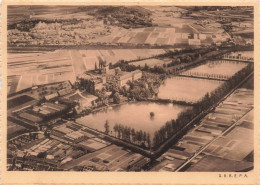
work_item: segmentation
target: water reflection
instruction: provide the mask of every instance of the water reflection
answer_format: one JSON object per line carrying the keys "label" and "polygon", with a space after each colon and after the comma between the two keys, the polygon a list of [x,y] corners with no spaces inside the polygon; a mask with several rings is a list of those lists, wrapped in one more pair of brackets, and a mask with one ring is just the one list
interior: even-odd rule
{"label": "water reflection", "polygon": [[[113,127],[115,123],[119,123],[123,125],[131,127],[137,130],[142,130],[150,133],[151,135],[169,120],[176,119],[178,114],[183,111],[191,107],[187,106],[176,105],[168,103],[167,104],[151,102],[136,102],[134,103],[129,103],[121,105],[113,106],[112,108],[108,108],[92,114],[85,116],[76,120],[77,122],[90,127],[95,128],[99,130],[104,131],[104,125],[106,120],[108,120],[110,125],[110,130],[113,131]],[[152,118],[150,115],[151,112],[154,112],[154,116]]]}
{"label": "water reflection", "polygon": [[162,84],[159,89],[158,98],[161,99],[168,99],[180,101],[191,102],[195,102],[202,98],[207,92],[210,92],[217,88],[221,83],[224,83],[222,81],[208,80],[183,77],[173,77],[165,80],[165,84]]}

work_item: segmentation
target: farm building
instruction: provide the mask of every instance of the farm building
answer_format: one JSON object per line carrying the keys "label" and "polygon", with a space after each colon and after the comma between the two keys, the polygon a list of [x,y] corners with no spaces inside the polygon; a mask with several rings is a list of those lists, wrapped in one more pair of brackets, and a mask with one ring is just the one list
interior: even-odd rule
{"label": "farm building", "polygon": [[87,73],[89,74],[82,74],[79,78],[81,87],[85,89],[88,92],[92,94],[95,94],[96,90],[101,90],[103,88],[103,84],[106,83],[106,77],[98,74]]}
{"label": "farm building", "polygon": [[126,85],[128,81],[132,81],[133,76],[132,73],[126,72],[124,72],[119,75],[119,79],[118,82],[120,86],[122,86]]}
{"label": "farm building", "polygon": [[136,71],[128,72],[121,72],[121,74],[119,74],[119,78],[118,82],[120,86],[122,86],[126,85],[128,81],[132,81],[130,82],[140,79],[142,76],[142,71],[138,70],[134,70]]}

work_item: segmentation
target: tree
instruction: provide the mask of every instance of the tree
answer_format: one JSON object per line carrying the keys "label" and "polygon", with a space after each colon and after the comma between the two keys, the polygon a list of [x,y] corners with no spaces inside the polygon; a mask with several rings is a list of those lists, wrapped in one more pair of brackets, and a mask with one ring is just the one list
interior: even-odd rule
{"label": "tree", "polygon": [[131,128],[129,127],[127,127],[126,132],[127,136],[127,140],[130,141],[131,132]]}
{"label": "tree", "polygon": [[165,126],[162,126],[159,130],[160,142],[163,142],[166,138],[166,130]]}
{"label": "tree", "polygon": [[120,97],[118,92],[116,92],[113,97],[113,101],[114,103],[119,104],[120,102]]}
{"label": "tree", "polygon": [[173,128],[171,122],[166,122],[165,129],[166,127],[166,137],[169,138],[173,133]]}
{"label": "tree", "polygon": [[96,62],[95,63],[95,70],[99,69],[98,68]]}
{"label": "tree", "polygon": [[123,126],[123,130],[122,135],[124,140],[127,140],[128,136],[128,134],[127,130],[128,130],[127,126]]}
{"label": "tree", "polygon": [[109,65],[109,69],[112,69],[113,67],[112,63],[110,61]]}
{"label": "tree", "polygon": [[148,148],[151,148],[151,143],[150,134],[148,132],[147,136],[146,141],[147,139]]}
{"label": "tree", "polygon": [[105,128],[105,133],[108,134],[109,134],[109,123],[107,119],[104,126]]}
{"label": "tree", "polygon": [[160,139],[159,141],[160,137],[159,139],[159,134],[157,130],[154,134],[153,142],[153,146],[158,146],[160,143]]}
{"label": "tree", "polygon": [[118,132],[118,124],[116,123],[113,128],[115,135],[116,137],[116,132]]}
{"label": "tree", "polygon": [[120,123],[118,126],[118,138],[121,138],[122,133],[123,129],[122,125]]}
{"label": "tree", "polygon": [[136,131],[136,140],[138,141],[138,145],[140,141],[140,131]]}
{"label": "tree", "polygon": [[140,130],[140,142],[142,142],[143,138],[143,132],[144,131]]}
{"label": "tree", "polygon": [[146,139],[147,135],[145,131],[143,133],[143,142],[145,143],[147,139],[147,137]]}
{"label": "tree", "polygon": [[172,120],[172,124],[173,132],[177,131],[179,129],[177,124],[175,120]]}
{"label": "tree", "polygon": [[149,67],[145,62],[144,71],[148,71],[149,69]]}
{"label": "tree", "polygon": [[133,127],[131,130],[132,142],[135,143],[136,139],[136,135],[135,130]]}
{"label": "tree", "polygon": [[126,96],[127,94],[127,90],[125,86],[124,85],[121,89],[123,95]]}

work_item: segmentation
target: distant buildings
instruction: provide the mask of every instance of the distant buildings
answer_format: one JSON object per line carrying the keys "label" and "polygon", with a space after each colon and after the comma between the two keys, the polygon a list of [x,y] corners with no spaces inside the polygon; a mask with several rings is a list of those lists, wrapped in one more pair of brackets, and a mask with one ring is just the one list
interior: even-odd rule
{"label": "distant buildings", "polygon": [[47,86],[51,85],[41,86],[35,86],[30,89],[28,89],[22,93],[9,98],[7,103],[8,105],[8,121],[22,126],[26,128],[33,129],[37,129],[38,126],[46,124],[46,120],[47,121],[54,119],[71,111],[74,106],[75,108],[75,103],[72,101],[65,101],[60,97],[70,93],[71,93],[71,84],[68,82],[63,82],[55,85],[58,87],[55,92],[53,85],[52,88],[54,92],[50,94],[47,93],[46,95],[39,99],[34,97],[37,97],[37,95],[32,96],[33,94],[29,92],[40,93],[45,90],[47,90]]}
{"label": "distant buildings", "polygon": [[70,110],[68,106],[60,103],[59,102],[53,103],[49,102],[45,102],[45,103],[38,105],[33,106],[21,111],[18,111],[13,114],[13,116],[18,118],[22,121],[35,126],[43,124],[43,122],[59,116],[69,111]]}

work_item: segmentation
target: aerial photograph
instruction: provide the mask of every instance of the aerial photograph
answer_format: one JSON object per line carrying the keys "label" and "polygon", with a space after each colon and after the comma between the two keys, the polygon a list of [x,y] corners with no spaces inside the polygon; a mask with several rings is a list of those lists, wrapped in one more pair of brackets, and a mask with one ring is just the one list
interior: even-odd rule
{"label": "aerial photograph", "polygon": [[93,5],[89,6],[27,5],[7,5],[7,160],[6,170],[11,171],[72,171],[87,172],[91,171],[110,172],[246,172],[254,170],[254,6],[191,6]]}

